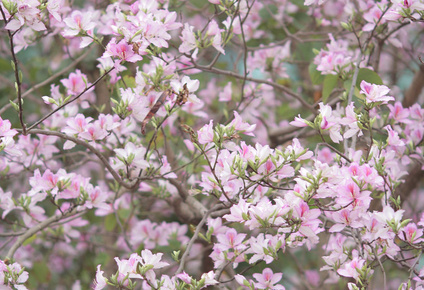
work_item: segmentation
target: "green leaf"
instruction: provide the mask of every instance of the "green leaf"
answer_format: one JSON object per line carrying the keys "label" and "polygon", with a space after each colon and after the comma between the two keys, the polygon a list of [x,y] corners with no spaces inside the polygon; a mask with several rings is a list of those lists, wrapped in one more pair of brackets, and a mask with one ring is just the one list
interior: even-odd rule
{"label": "green leaf", "polygon": [[[352,80],[348,79],[350,80],[346,80],[343,84],[344,89],[345,88],[347,96],[349,94],[352,83]],[[359,87],[355,86],[353,96],[355,96],[359,99],[365,100],[364,96],[359,93]]]}
{"label": "green leaf", "polygon": [[338,76],[336,75],[328,74],[327,76],[326,74],[324,81],[323,80],[322,99],[323,103],[327,103],[327,100],[330,95],[335,87],[337,86],[338,80]]}
{"label": "green leaf", "polygon": [[50,280],[51,276],[51,274],[48,266],[43,262],[35,262],[30,273],[30,277],[34,277],[38,282],[42,283],[46,283]]}
{"label": "green leaf", "polygon": [[135,78],[131,76],[125,75],[124,77],[123,75],[123,80],[127,86],[131,88],[135,88],[136,87]]}
{"label": "green leaf", "polygon": [[35,234],[33,235],[26,240],[24,241],[22,245],[25,246],[30,244],[36,239],[37,235]]}
{"label": "green leaf", "polygon": [[378,74],[376,72],[366,68],[360,68],[359,70],[357,79],[356,84],[357,87],[360,88],[360,85],[363,80],[364,80],[369,83],[380,85],[384,84],[383,83],[382,80]]}
{"label": "green leaf", "polygon": [[315,64],[311,63],[308,68],[309,73],[311,80],[312,83],[316,85],[322,84],[325,78],[324,74],[323,76],[318,70],[317,72],[317,67]]}
{"label": "green leaf", "polygon": [[116,226],[117,223],[114,214],[109,214],[111,215],[107,215],[104,221],[105,229],[108,231],[113,231]]}

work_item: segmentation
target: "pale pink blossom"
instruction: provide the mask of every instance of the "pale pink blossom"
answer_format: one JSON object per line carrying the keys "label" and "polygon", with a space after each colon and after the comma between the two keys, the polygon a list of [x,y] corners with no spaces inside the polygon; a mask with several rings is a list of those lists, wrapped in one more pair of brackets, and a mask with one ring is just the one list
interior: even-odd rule
{"label": "pale pink blossom", "polygon": [[292,120],[290,123],[290,125],[298,127],[307,127],[309,126],[308,121],[307,121],[299,116],[301,115],[299,113],[298,117],[295,117],[293,122]]}
{"label": "pale pink blossom", "polygon": [[232,97],[232,84],[231,82],[227,82],[229,83],[225,86],[223,91],[219,93],[219,101],[224,102],[226,102],[231,101]]}
{"label": "pale pink blossom", "polygon": [[281,273],[273,273],[273,271],[269,268],[265,268],[262,272],[262,274],[257,273],[253,274],[253,276],[257,281],[257,283],[255,283],[255,288],[258,289],[276,289],[274,290],[281,289],[285,289],[285,287],[281,285],[276,285],[282,278],[283,274]]}
{"label": "pale pink blossom", "polygon": [[255,129],[257,124],[251,125],[246,122],[243,122],[243,121],[240,115],[235,111],[234,112],[234,118],[228,126],[233,126],[235,130],[240,131],[242,132],[239,132],[249,136],[254,136],[253,132]]}
{"label": "pale pink blossom", "polygon": [[146,150],[143,146],[136,146],[133,142],[128,142],[125,146],[125,148],[118,148],[114,150],[116,154],[116,164],[119,168],[123,168],[132,167],[139,169],[143,169],[148,168],[149,164],[144,158]]}
{"label": "pale pink blossom", "polygon": [[409,223],[408,225],[401,229],[400,233],[398,234],[399,238],[406,241],[411,244],[421,243],[424,239],[422,238],[423,234],[423,229],[418,229],[417,225],[414,223]]}
{"label": "pale pink blossom", "polygon": [[365,95],[367,103],[381,102],[386,103],[395,99],[391,96],[387,96],[390,90],[387,86],[381,85],[372,84],[367,82],[363,80],[360,85],[361,90],[360,93]]}
{"label": "pale pink blossom", "polygon": [[134,63],[143,59],[139,54],[134,53],[133,48],[134,47],[130,45],[123,39],[118,43],[116,43],[116,39],[114,37],[108,44],[102,58],[113,57],[115,57],[122,61],[126,61]]}
{"label": "pale pink blossom", "polygon": [[90,11],[82,12],[75,9],[71,14],[71,15],[63,20],[66,26],[62,35],[65,37],[76,37],[79,33],[93,30],[97,26],[95,21],[98,16],[98,12]]}
{"label": "pale pink blossom", "polygon": [[391,126],[389,125],[388,125],[384,128],[387,130],[388,134],[388,136],[387,141],[388,145],[395,146],[404,146],[405,144],[400,138],[397,132],[393,130]]}
{"label": "pale pink blossom", "polygon": [[337,270],[337,273],[342,276],[346,277],[350,277],[356,279],[358,279],[360,274],[358,270],[361,270],[364,265],[365,265],[366,261],[366,260],[360,257],[358,251],[353,249],[352,254],[352,260],[349,261],[343,264],[343,266]]}
{"label": "pale pink blossom", "polygon": [[106,287],[107,285],[107,280],[103,275],[104,273],[105,272],[100,270],[101,265],[98,265],[97,268],[96,274],[96,278],[94,282],[94,290],[100,290]]}
{"label": "pale pink blossom", "polygon": [[32,29],[36,31],[42,31],[46,30],[46,26],[44,24],[41,20],[41,11],[37,8],[40,6],[40,2],[36,0],[18,0],[12,1],[16,6],[16,12],[14,16],[7,24],[5,28],[9,30],[15,31],[22,27],[25,24],[29,26]]}
{"label": "pale pink blossom", "polygon": [[214,141],[214,135],[213,124],[213,120],[210,120],[209,124],[205,125],[197,132],[198,136],[198,142],[201,144],[206,144],[210,143]]}
{"label": "pale pink blossom", "polygon": [[194,56],[197,55],[197,44],[196,37],[194,33],[194,27],[190,25],[187,23],[185,23],[184,29],[183,29],[181,38],[182,42],[182,43],[179,48],[179,52],[184,53],[188,53],[194,49],[196,49],[193,54],[193,58],[197,58]]}

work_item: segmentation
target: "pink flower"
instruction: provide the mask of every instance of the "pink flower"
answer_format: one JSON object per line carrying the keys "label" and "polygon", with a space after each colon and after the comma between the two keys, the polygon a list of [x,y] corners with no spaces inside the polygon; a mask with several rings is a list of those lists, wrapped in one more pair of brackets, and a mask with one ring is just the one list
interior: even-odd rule
{"label": "pink flower", "polygon": [[331,41],[327,46],[327,50],[322,49],[315,58],[313,63],[317,65],[317,70],[320,71],[323,75],[327,74],[331,74],[336,75],[345,70],[349,67],[353,53],[348,49],[349,43],[344,40],[335,40],[332,34],[328,34]]}
{"label": "pink flower", "polygon": [[209,24],[208,26],[207,35],[213,36],[212,41],[212,46],[221,53],[225,55],[225,52],[222,46],[222,39],[221,32],[224,30],[219,29],[219,27],[216,21],[214,20],[212,20]]}
{"label": "pink flower", "polygon": [[292,120],[289,124],[293,126],[300,127],[307,127],[309,126],[308,121],[307,121],[304,119],[300,117],[300,113],[297,118],[296,116],[293,122]]}
{"label": "pink flower", "polygon": [[207,144],[213,142],[214,138],[213,121],[214,120],[210,120],[210,123],[206,125],[205,125],[197,132],[198,134],[198,140],[200,144]]}
{"label": "pink flower", "polygon": [[404,9],[410,9],[412,13],[413,10],[424,10],[424,4],[419,0],[392,0],[393,3],[399,7],[397,8]]}
{"label": "pink flower", "polygon": [[399,234],[399,238],[408,242],[411,244],[419,243],[423,241],[424,239],[422,238],[423,234],[423,230],[422,229],[418,229],[416,224],[414,223],[409,223],[408,225],[403,228]]}
{"label": "pink flower", "polygon": [[179,52],[184,53],[188,53],[192,50],[196,48],[196,50],[193,54],[193,58],[197,58],[195,56],[197,53],[197,44],[196,37],[193,30],[195,28],[187,23],[186,22],[180,38],[182,41],[182,43],[179,48]]}
{"label": "pink flower", "polygon": [[392,228],[395,233],[399,231],[403,214],[406,210],[399,210],[395,212],[393,208],[392,207],[388,205],[384,207],[382,212],[379,212],[375,213],[375,217],[381,222],[384,224],[388,225]]}
{"label": "pink flower", "polygon": [[245,200],[241,198],[238,204],[234,204],[230,209],[230,214],[224,215],[223,218],[224,218],[228,221],[233,222],[243,222],[249,219],[249,206],[250,204],[245,202]]}
{"label": "pink flower", "polygon": [[101,140],[105,138],[108,135],[107,131],[100,127],[100,125],[97,121],[96,123],[86,126],[85,131],[79,134],[79,137],[86,140],[91,141]]}
{"label": "pink flower", "polygon": [[47,5],[47,9],[52,17],[54,17],[58,22],[62,21],[62,18],[60,14],[60,10],[64,7],[64,0],[48,0]]}
{"label": "pink flower", "polygon": [[142,57],[134,52],[132,46],[130,45],[123,39],[118,43],[116,43],[116,39],[114,37],[108,44],[106,48],[106,50],[102,57],[103,58],[112,57],[116,57],[122,61],[134,62],[141,61]]}
{"label": "pink flower", "polygon": [[253,274],[253,277],[259,282],[255,283],[255,288],[258,289],[276,289],[274,290],[281,289],[285,289],[285,287],[281,285],[274,285],[280,281],[283,275],[282,273],[276,273],[274,274],[272,270],[269,268],[265,268],[262,272],[262,274],[257,273]]}
{"label": "pink flower", "polygon": [[346,206],[352,204],[353,208],[360,207],[366,209],[368,208],[372,198],[370,196],[372,192],[366,190],[362,191],[360,189],[356,183],[352,181],[348,181],[346,184],[337,188],[338,194],[337,203],[342,206]]}
{"label": "pink flower", "polygon": [[99,290],[105,288],[107,285],[107,280],[103,275],[104,271],[101,271],[100,269],[101,265],[98,265],[97,268],[96,274],[96,278],[93,284],[94,284],[94,290]]}
{"label": "pink flower", "polygon": [[386,129],[388,133],[388,137],[387,141],[388,145],[395,146],[404,146],[405,144],[399,137],[398,133],[392,129],[393,128],[389,125],[388,125],[384,128]]}
{"label": "pink flower", "polygon": [[41,11],[36,7],[40,6],[40,2],[36,0],[19,0],[15,1],[9,1],[16,5],[16,12],[14,16],[7,24],[5,28],[9,30],[17,30],[25,24],[29,26],[32,29],[36,31],[41,31],[46,30],[46,26],[44,24],[41,20]]}
{"label": "pink flower", "polygon": [[69,135],[73,135],[81,133],[85,131],[88,124],[94,119],[90,117],[84,118],[86,117],[82,114],[78,114],[77,116],[73,118],[69,118],[67,122],[67,127],[66,127],[61,131]]}
{"label": "pink flower", "polygon": [[278,252],[282,248],[284,248],[285,244],[278,236],[267,235],[265,236],[262,232],[257,238],[251,237],[248,242],[250,245],[249,253],[253,253],[253,256],[249,259],[249,264],[253,264],[260,260],[266,261],[266,264],[273,262],[275,257],[274,254]]}
{"label": "pink flower", "polygon": [[354,104],[353,102],[347,106],[346,107],[346,115],[340,122],[341,124],[349,127],[349,129],[345,131],[344,135],[342,136],[345,138],[349,138],[357,134],[357,136],[362,136],[363,134],[361,130],[358,126],[358,117],[354,111]]}
{"label": "pink flower", "polygon": [[256,127],[256,124],[252,125],[249,124],[243,121],[240,115],[235,111],[234,112],[234,117],[233,121],[227,126],[232,126],[238,131],[242,131],[239,133],[242,133],[249,136],[254,136],[254,134],[252,133]]}
{"label": "pink flower", "polygon": [[146,150],[143,146],[136,146],[133,142],[128,142],[124,149],[120,148],[115,149],[116,157],[119,161],[116,161],[119,168],[126,168],[132,166],[138,169],[143,169],[148,168],[149,164],[144,158]]}
{"label": "pink flower", "polygon": [[337,270],[337,273],[342,276],[346,277],[350,277],[356,279],[358,279],[360,274],[359,274],[358,270],[361,270],[364,265],[365,265],[366,261],[360,257],[359,258],[359,254],[357,250],[353,250],[352,253],[352,259],[350,262],[346,262],[341,268]]}
{"label": "pink flower", "polygon": [[331,106],[327,105],[323,105],[325,104],[321,102],[319,103],[320,109],[319,108],[320,116],[322,119],[320,124],[320,128],[323,130],[328,130],[331,138],[333,142],[338,143],[343,140],[343,139],[340,132],[339,117],[338,117],[334,114],[333,113]]}
{"label": "pink flower", "polygon": [[74,73],[70,73],[68,79],[62,79],[61,82],[65,87],[67,90],[67,94],[75,96],[83,92],[90,84],[86,75],[81,72],[81,71],[77,69]]}
{"label": "pink flower", "polygon": [[381,18],[381,17],[383,13],[381,9],[380,10],[379,5],[376,5],[372,7],[368,12],[364,13],[363,17],[368,23],[365,25],[364,26],[362,30],[365,31],[372,31],[375,27],[377,25],[383,24],[383,22]]}
{"label": "pink flower", "polygon": [[244,239],[246,236],[246,234],[238,234],[236,230],[232,228],[228,229],[225,234],[218,234],[217,237],[218,242],[215,246],[224,251],[231,249],[232,249],[240,251],[244,250],[247,246],[243,244]]}
{"label": "pink flower", "polygon": [[353,210],[350,208],[344,208],[344,209],[331,213],[332,217],[336,223],[336,224],[332,226],[328,231],[332,233],[336,232],[340,232],[347,226],[349,226],[353,228],[359,228],[363,226],[363,225],[359,220],[360,216],[360,212],[357,210]]}
{"label": "pink flower", "polygon": [[225,86],[223,91],[219,93],[219,101],[224,102],[228,102],[232,100],[232,84],[231,82],[227,82],[229,83]]}
{"label": "pink flower", "polygon": [[86,207],[91,209],[91,208],[95,207],[96,208],[101,208],[106,210],[110,207],[109,206],[106,202],[109,196],[109,193],[104,191],[98,186],[94,187],[90,184],[90,186],[88,186],[84,189],[87,191],[88,195],[88,199],[85,204]]}
{"label": "pink flower", "polygon": [[361,89],[360,93],[365,95],[367,103],[381,102],[386,103],[395,99],[391,96],[387,96],[390,90],[387,86],[381,85],[372,84],[367,82],[363,80],[360,85]]}
{"label": "pink flower", "polygon": [[410,110],[407,108],[403,108],[402,104],[401,102],[397,102],[393,105],[389,104],[388,107],[390,110],[389,118],[394,120],[399,123],[402,123],[409,124],[413,122],[409,119],[410,115]]}
{"label": "pink flower", "polygon": [[81,32],[85,32],[95,29],[96,24],[93,20],[97,17],[98,13],[93,13],[93,11],[82,12],[77,10],[74,10],[71,15],[63,20],[66,26],[62,35],[65,37],[73,37],[77,36]]}
{"label": "pink flower", "polygon": [[14,129],[11,129],[11,123],[10,121],[6,119],[4,121],[0,116],[0,137],[12,137],[14,136],[19,132]]}
{"label": "pink flower", "polygon": [[209,271],[209,272],[202,274],[201,279],[204,279],[205,286],[214,285],[219,283],[218,281],[214,279],[215,273],[213,271]]}
{"label": "pink flower", "polygon": [[185,272],[178,274],[175,276],[180,279],[187,284],[191,284],[191,280],[192,280],[191,276],[189,275]]}

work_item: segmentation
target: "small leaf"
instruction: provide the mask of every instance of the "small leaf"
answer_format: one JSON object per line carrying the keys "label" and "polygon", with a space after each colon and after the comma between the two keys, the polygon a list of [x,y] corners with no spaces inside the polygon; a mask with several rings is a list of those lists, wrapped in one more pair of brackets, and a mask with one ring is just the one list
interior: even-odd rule
{"label": "small leaf", "polygon": [[127,86],[127,87],[131,88],[135,88],[136,86],[135,78],[131,76],[125,75],[124,77],[123,75],[123,80]]}
{"label": "small leaf", "polygon": [[36,239],[37,235],[33,234],[35,235],[32,235],[31,237],[24,241],[25,242],[21,245],[25,246],[30,244]]}
{"label": "small leaf", "polygon": [[364,80],[369,83],[380,85],[383,85],[382,79],[380,77],[376,72],[366,68],[360,68],[359,70],[357,79],[356,84],[357,87],[360,88],[360,85],[363,80]]}
{"label": "small leaf", "polygon": [[105,229],[108,231],[113,231],[117,224],[115,216],[112,214],[111,214],[107,216],[106,217],[104,221]]}
{"label": "small leaf", "polygon": [[325,78],[324,74],[323,76],[318,70],[317,72],[317,67],[315,64],[311,63],[308,68],[309,73],[311,80],[312,83],[316,85],[322,84]]}
{"label": "small leaf", "polygon": [[32,267],[32,269],[30,273],[30,277],[34,277],[38,282],[43,283],[48,283],[51,278],[51,273],[48,266],[43,262],[35,262]]}
{"label": "small leaf", "polygon": [[[348,79],[343,84],[344,89],[345,88],[347,96],[349,93],[351,88],[352,82],[352,80]],[[359,87],[355,86],[354,89],[353,95],[360,99],[364,100],[365,98],[364,96],[359,93]]]}
{"label": "small leaf", "polygon": [[327,104],[327,100],[330,95],[335,87],[337,86],[338,80],[338,76],[336,75],[329,74],[325,76],[325,78],[323,82],[322,97],[322,101]]}

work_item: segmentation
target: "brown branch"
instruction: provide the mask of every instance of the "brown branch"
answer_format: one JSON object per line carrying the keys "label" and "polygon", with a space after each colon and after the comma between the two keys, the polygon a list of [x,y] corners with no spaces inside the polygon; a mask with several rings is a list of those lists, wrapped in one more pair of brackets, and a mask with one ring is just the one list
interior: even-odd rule
{"label": "brown branch", "polygon": [[12,259],[15,253],[23,244],[26,240],[38,232],[43,230],[53,223],[56,222],[73,215],[77,213],[77,208],[75,208],[69,212],[62,214],[55,215],[30,228],[23,234],[22,234],[12,246],[9,250],[5,258]]}
{"label": "brown branch", "polygon": [[105,156],[98,150],[88,143],[75,137],[69,136],[63,133],[55,131],[50,131],[38,129],[32,129],[30,134],[38,134],[45,135],[56,136],[62,139],[71,141],[86,148],[91,152],[97,156],[106,168],[112,175],[117,182],[124,187],[128,189],[132,189],[136,187],[138,183],[138,180],[134,180],[133,182],[129,183],[125,182],[119,175],[111,166]]}
{"label": "brown branch", "polygon": [[[23,119],[23,106],[22,97],[21,78],[19,74],[20,70],[19,69],[18,62],[14,49],[13,35],[7,28],[7,32],[9,37],[9,41],[10,49],[12,57],[14,71],[15,77],[16,92],[17,94],[18,104],[19,112],[18,110],[19,119],[23,132],[24,135],[28,134],[27,133],[27,129]],[[2,8],[2,6],[0,6],[0,11],[4,20],[7,25],[8,21],[4,12]]]}
{"label": "brown branch", "polygon": [[202,219],[197,226],[195,232],[190,240],[180,261],[180,263],[179,267],[175,273],[177,274],[181,273],[184,268],[185,262],[185,261],[188,257],[192,246],[197,239],[200,232],[200,231],[205,223],[206,223],[207,219],[212,212],[220,208],[220,205],[215,205],[215,206],[205,213]]}
{"label": "brown branch", "polygon": [[402,104],[405,107],[409,107],[416,103],[421,93],[424,86],[424,64],[420,65],[418,70],[415,74],[411,84],[407,90],[406,90]]}
{"label": "brown branch", "polygon": [[317,112],[313,105],[305,101],[302,96],[294,92],[288,88],[284,86],[274,82],[268,80],[260,79],[255,78],[241,75],[231,71],[228,71],[215,68],[214,67],[210,68],[207,66],[203,66],[195,63],[193,66],[184,69],[189,69],[196,68],[206,72],[214,73],[220,75],[225,75],[237,78],[238,79],[260,83],[269,85],[276,89],[281,91],[294,98],[301,102],[303,106],[307,108],[311,111],[316,114]]}
{"label": "brown branch", "polygon": [[29,127],[27,131],[33,130],[33,128],[37,126],[47,119],[55,113],[66,106],[67,105],[73,102],[79,98],[85,93],[93,87],[108,74],[115,68],[113,67],[107,71],[97,79],[89,86],[82,92],[67,102],[58,107],[57,108],[46,115]]}

